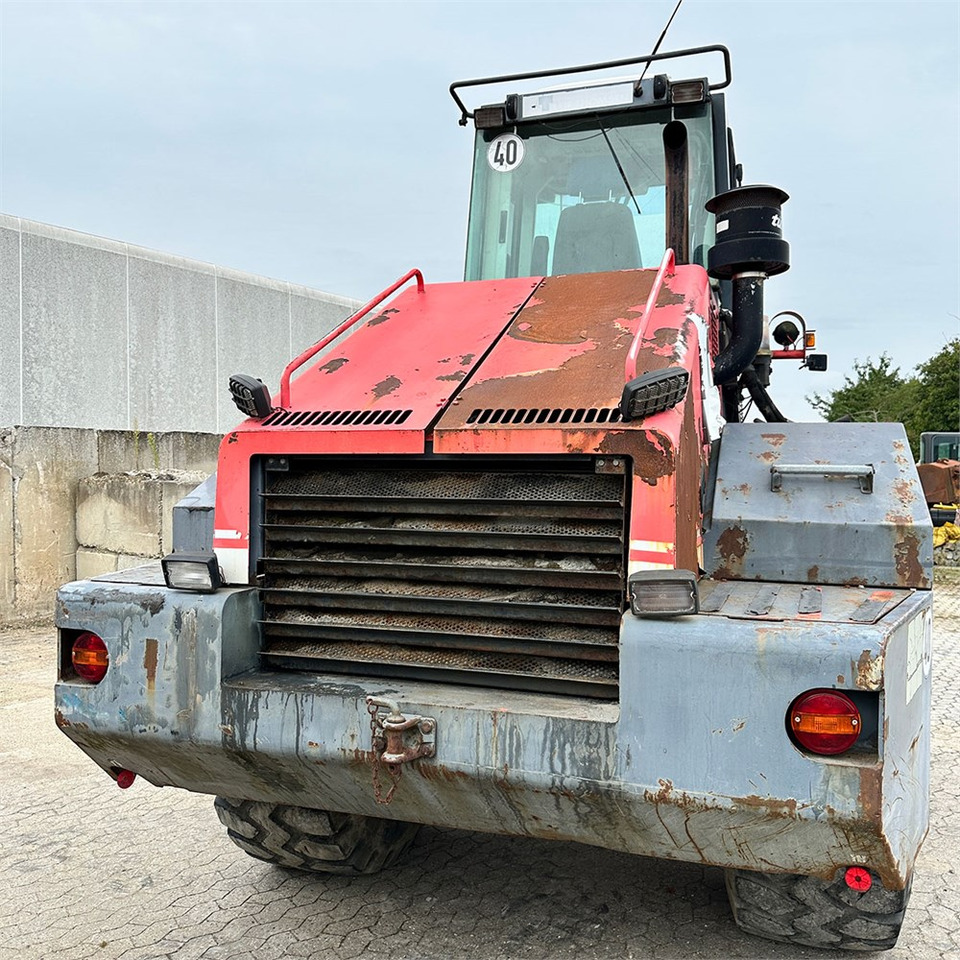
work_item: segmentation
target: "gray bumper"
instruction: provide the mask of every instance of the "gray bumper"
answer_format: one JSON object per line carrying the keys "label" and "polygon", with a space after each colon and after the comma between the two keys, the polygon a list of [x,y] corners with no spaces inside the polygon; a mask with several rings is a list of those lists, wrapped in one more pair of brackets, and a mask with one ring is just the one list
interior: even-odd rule
{"label": "gray bumper", "polygon": [[[703,615],[675,621],[639,621],[628,615],[622,625],[619,704],[501,691],[352,677],[259,671],[256,591],[235,588],[204,597],[136,584],[83,582],[65,585],[58,597],[58,628],[96,631],[112,654],[107,678],[97,687],[69,680],[56,685],[56,722],[101,768],[128,768],[156,785],[173,785],[195,791],[486,831],[572,840],[637,854],[765,871],[813,874],[832,879],[837,867],[857,862],[875,869],[891,889],[906,884],[928,824],[930,593],[912,593],[875,624],[743,620]],[[879,691],[880,737],[878,753],[831,760],[809,758],[792,745],[785,731],[785,712],[798,693],[817,686]],[[436,757],[406,765],[392,804],[379,806],[374,798],[372,738],[366,695],[397,699],[404,713],[436,717]]]}

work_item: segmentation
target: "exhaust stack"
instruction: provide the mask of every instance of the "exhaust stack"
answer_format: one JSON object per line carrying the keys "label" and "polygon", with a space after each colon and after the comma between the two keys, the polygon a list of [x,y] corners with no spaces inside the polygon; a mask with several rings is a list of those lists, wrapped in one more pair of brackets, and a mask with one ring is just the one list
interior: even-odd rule
{"label": "exhaust stack", "polygon": [[766,185],[750,185],[737,188],[716,196],[706,203],[706,209],[716,215],[717,241],[708,253],[708,273],[713,278],[733,281],[732,337],[714,362],[714,383],[719,386],[731,383],[751,364],[761,345],[763,334],[763,282],[766,278],[786,271],[789,267],[789,244],[782,239],[781,207],[789,195],[777,187]]}

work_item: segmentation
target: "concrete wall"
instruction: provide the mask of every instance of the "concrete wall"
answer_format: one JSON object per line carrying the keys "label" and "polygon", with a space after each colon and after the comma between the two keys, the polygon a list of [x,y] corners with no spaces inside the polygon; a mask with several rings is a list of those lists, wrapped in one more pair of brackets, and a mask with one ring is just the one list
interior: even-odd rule
{"label": "concrete wall", "polygon": [[[189,488],[192,479],[214,472],[220,434],[151,433],[34,427],[0,428],[0,620],[51,618],[55,591],[61,583],[76,579],[79,553],[83,577],[137,561],[139,556],[158,555],[164,547],[163,537],[175,499]],[[109,476],[136,472],[120,484],[129,498],[108,509]],[[139,505],[126,519],[129,543],[118,529],[117,519],[128,501]],[[84,507],[80,514],[82,541],[78,541],[78,504]]]}
{"label": "concrete wall", "polygon": [[282,368],[289,360],[334,327],[356,307],[356,301],[131,245],[0,214],[0,424],[150,431],[191,431],[224,433],[241,419],[226,390],[229,375],[244,372],[262,378],[276,393]]}

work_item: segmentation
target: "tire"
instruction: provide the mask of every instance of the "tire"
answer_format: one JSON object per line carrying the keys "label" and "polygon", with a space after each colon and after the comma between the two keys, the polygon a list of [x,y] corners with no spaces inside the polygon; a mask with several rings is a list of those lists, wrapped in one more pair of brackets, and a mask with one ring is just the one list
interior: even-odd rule
{"label": "tire", "polygon": [[736,924],[745,932],[776,941],[821,948],[861,951],[875,951],[893,948],[899,935],[911,885],[900,891],[886,891],[877,875],[871,872],[872,885],[868,891],[861,893],[850,888],[845,881],[845,871],[841,870],[831,883],[815,877],[789,874],[779,875],[729,869],[725,871],[728,896]]}
{"label": "tire", "polygon": [[420,827],[415,824],[286,805],[216,797],[215,809],[231,840],[250,856],[279,866],[329,874],[354,875],[375,873],[393,864],[412,842]]}

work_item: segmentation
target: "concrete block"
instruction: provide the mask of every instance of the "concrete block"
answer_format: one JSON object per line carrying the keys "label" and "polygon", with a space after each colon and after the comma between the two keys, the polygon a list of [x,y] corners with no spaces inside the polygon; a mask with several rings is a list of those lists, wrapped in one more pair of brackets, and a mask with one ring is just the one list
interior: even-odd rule
{"label": "concrete block", "polygon": [[202,272],[148,258],[130,257],[129,262],[130,426],[154,431],[181,430],[209,430],[216,420],[217,308],[216,278],[209,268]]}
{"label": "concrete block", "polygon": [[140,471],[196,471],[206,474],[212,473],[216,468],[217,456],[221,439],[220,434],[176,432],[162,433],[111,430],[98,432],[99,472],[112,474]]}
{"label": "concrete block", "polygon": [[117,570],[124,570],[139,566],[146,563],[153,561],[155,562],[156,558],[126,554],[121,554],[117,556]]}
{"label": "concrete block", "polygon": [[3,387],[0,391],[0,426],[12,426],[20,423],[20,351],[21,345],[20,322],[20,234],[18,221],[11,217],[0,217],[0,345],[0,383]]}
{"label": "concrete block", "polygon": [[123,245],[85,237],[83,244],[76,242],[77,234],[42,225],[25,223],[21,233],[22,255],[23,421],[30,424],[119,428],[130,426],[127,414],[127,320],[126,258]]}
{"label": "concrete block", "polygon": [[161,506],[161,556],[173,551],[173,510],[179,501],[190,494],[205,478],[204,474],[196,473],[183,473],[174,479],[162,481]]}
{"label": "concrete block", "polygon": [[75,579],[77,542],[76,533],[76,497],[78,480],[95,472],[97,451],[95,434],[90,430],[22,427],[15,432],[13,461],[16,473],[14,547],[16,554],[16,603],[18,615],[24,617],[50,616],[55,592],[62,583]]}
{"label": "concrete block", "polygon": [[136,554],[155,557],[160,555],[160,529],[162,482],[155,474],[142,473],[115,475],[100,474],[82,479],[77,488],[77,539],[79,544],[100,551]]}
{"label": "concrete block", "polygon": [[189,433],[176,431],[161,434],[157,437],[161,468],[166,471],[184,471],[202,473],[204,477],[214,472],[217,466],[217,458],[222,437],[219,433]]}
{"label": "concrete block", "polygon": [[240,275],[222,275],[217,280],[218,326],[218,359],[219,381],[216,385],[218,431],[226,432],[244,419],[232,402],[227,385],[231,374],[245,373],[262,379],[274,394],[279,390],[280,374],[292,355],[290,336],[290,301],[287,285],[278,283],[274,286],[258,285],[244,281]]}
{"label": "concrete block", "polygon": [[96,551],[85,547],[81,547],[77,549],[76,560],[76,579],[81,580],[89,579],[107,573],[115,572],[118,568],[118,557],[117,553]]}

